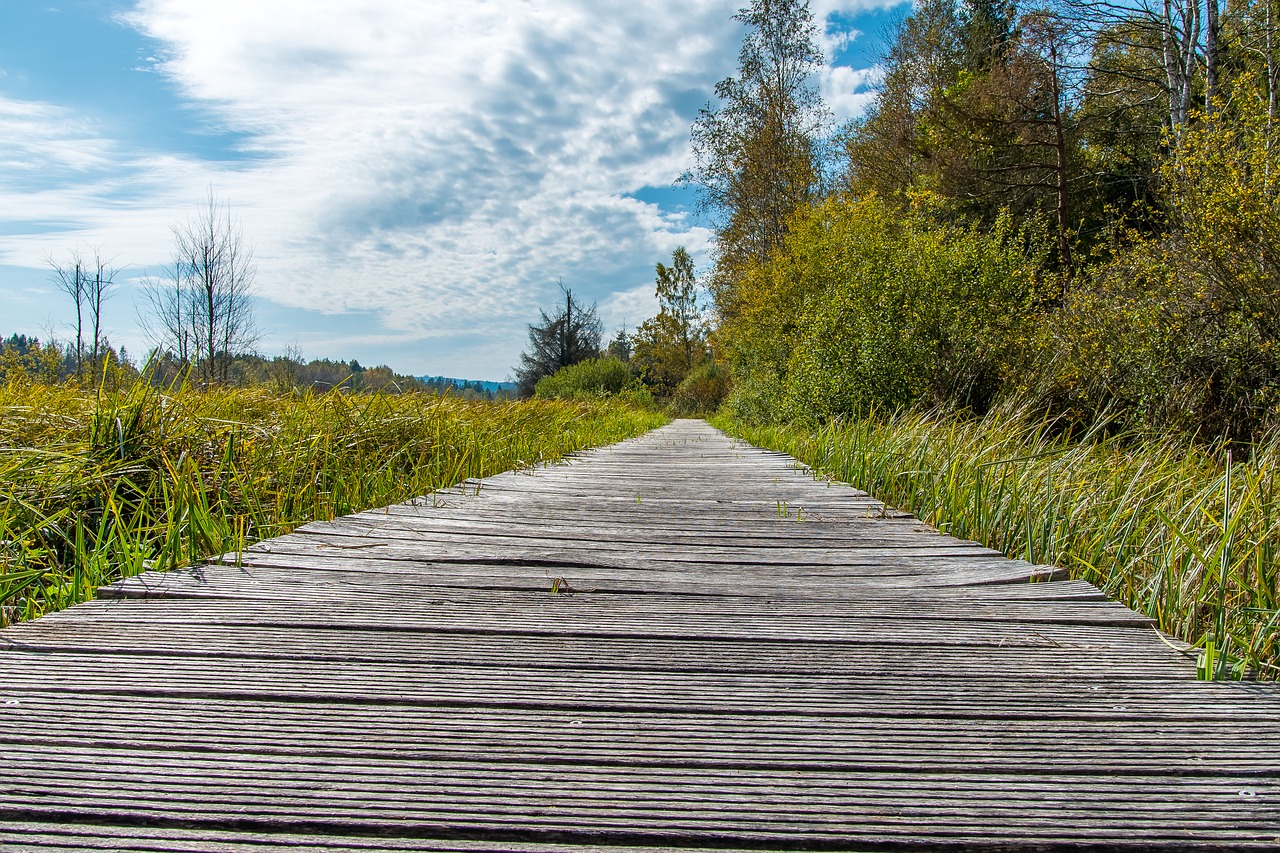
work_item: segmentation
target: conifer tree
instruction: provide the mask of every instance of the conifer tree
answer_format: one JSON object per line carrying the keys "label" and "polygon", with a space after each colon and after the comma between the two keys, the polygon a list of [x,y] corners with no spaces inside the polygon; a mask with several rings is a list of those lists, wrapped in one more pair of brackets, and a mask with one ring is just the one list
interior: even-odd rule
{"label": "conifer tree", "polygon": [[529,325],[529,344],[515,370],[518,394],[524,397],[532,396],[539,380],[554,373],[560,369],[599,355],[603,326],[598,317],[595,303],[585,307],[561,282],[560,289],[564,299],[562,308],[549,315],[545,310],[540,310],[540,321]]}

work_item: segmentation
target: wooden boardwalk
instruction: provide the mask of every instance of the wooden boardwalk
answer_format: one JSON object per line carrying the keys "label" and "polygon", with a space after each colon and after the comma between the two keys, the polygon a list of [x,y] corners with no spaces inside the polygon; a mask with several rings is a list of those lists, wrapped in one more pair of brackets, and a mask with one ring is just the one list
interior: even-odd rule
{"label": "wooden boardwalk", "polygon": [[1102,598],[1093,588],[938,533],[847,486],[816,481],[786,456],[735,444],[699,421],[681,421],[639,439],[580,455],[571,464],[495,477],[425,499],[307,527],[248,550],[241,563],[135,578],[104,590],[103,599],[0,632],[0,850],[269,851],[619,851],[636,847],[843,850],[1280,850],[1280,690],[1274,685],[1196,683],[1193,662],[1164,644],[1142,616]]}

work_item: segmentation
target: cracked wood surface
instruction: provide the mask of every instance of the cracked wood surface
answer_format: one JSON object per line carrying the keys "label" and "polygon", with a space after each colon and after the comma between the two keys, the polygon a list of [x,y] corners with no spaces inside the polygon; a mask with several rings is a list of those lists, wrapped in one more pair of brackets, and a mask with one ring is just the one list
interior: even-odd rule
{"label": "cracked wood surface", "polygon": [[143,575],[103,588],[98,600],[0,632],[0,850],[85,851],[587,851],[731,849],[851,850],[1280,850],[1280,691],[1273,685],[1195,682],[1194,662],[1159,639],[1147,618],[1105,598],[1092,586],[945,535],[847,485],[816,480],[790,457],[736,443],[699,421],[679,421],[640,438],[578,455],[566,464],[490,477],[399,505],[314,524],[186,571]]}

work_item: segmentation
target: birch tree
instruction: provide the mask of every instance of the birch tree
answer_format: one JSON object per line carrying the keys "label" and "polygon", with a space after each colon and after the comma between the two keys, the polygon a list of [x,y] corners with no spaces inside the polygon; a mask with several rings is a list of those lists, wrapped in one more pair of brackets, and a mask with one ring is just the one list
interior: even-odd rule
{"label": "birch tree", "polygon": [[739,74],[715,84],[716,103],[703,108],[692,126],[692,144],[696,164],[682,179],[700,189],[702,208],[717,221],[720,281],[728,287],[736,269],[749,262],[763,261],[782,243],[788,219],[800,206],[818,197],[821,187],[821,142],[830,118],[812,78],[824,62],[813,17],[806,0],[753,0],[733,18],[749,28],[739,54]]}

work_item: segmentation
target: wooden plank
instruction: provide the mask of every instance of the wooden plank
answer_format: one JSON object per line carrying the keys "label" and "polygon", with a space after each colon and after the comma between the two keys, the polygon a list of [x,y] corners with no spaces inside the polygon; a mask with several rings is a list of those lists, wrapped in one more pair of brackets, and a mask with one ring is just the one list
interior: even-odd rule
{"label": "wooden plank", "polygon": [[[0,822],[0,839],[8,839],[13,849],[38,849],[44,851],[63,851],[108,850],[117,853],[276,853],[283,849],[296,853],[328,853],[332,851],[358,851],[362,853],[384,853],[388,851],[422,851],[426,853],[571,853],[582,850],[580,846],[555,843],[492,842],[443,839],[401,838],[244,832],[220,830],[199,830],[147,826],[121,827],[35,823]],[[635,853],[635,847],[592,847],[598,853]],[[701,848],[667,848],[668,853],[690,853]],[[743,850],[723,849],[722,853],[747,853]]]}

